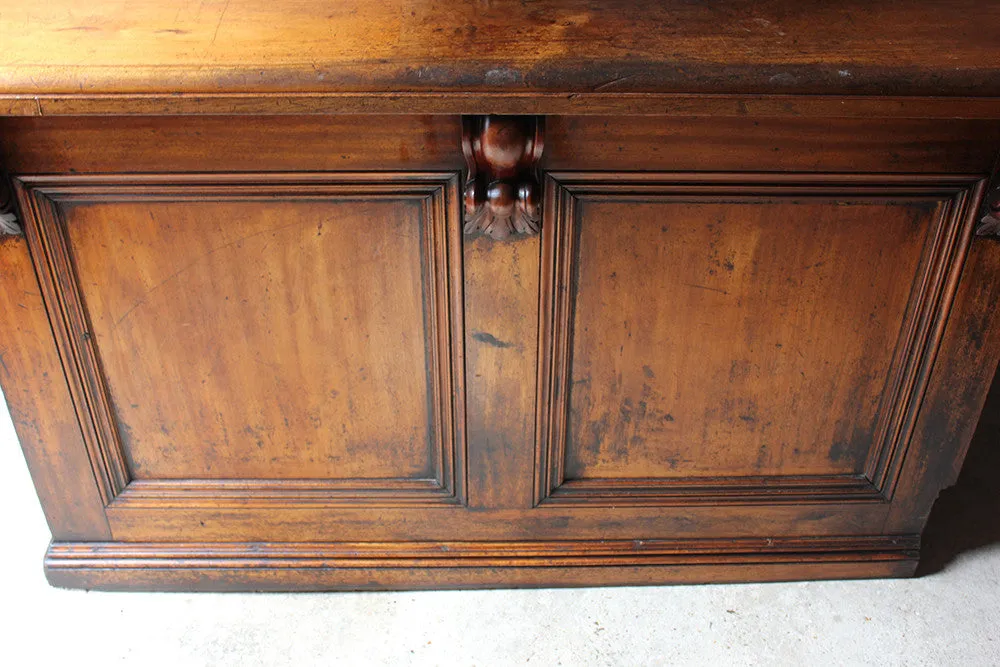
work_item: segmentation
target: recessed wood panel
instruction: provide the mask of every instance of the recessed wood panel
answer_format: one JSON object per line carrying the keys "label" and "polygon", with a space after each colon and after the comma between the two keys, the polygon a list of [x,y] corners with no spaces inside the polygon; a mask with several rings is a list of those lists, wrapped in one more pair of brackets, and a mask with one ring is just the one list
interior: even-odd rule
{"label": "recessed wood panel", "polygon": [[29,185],[39,212],[32,231],[48,251],[43,270],[53,275],[51,300],[66,307],[66,335],[86,406],[102,458],[119,468],[121,481],[109,483],[119,502],[172,504],[224,499],[296,498],[305,501],[454,501],[462,493],[463,437],[455,376],[461,372],[459,344],[452,330],[460,292],[452,259],[457,250],[457,224],[450,220],[455,184],[452,174],[144,178],[108,182],[97,179],[59,179]]}
{"label": "recessed wood panel", "polygon": [[937,325],[947,307],[946,284],[960,265],[965,189],[947,179],[901,177],[884,182],[859,177],[650,175],[633,178],[622,175],[556,175],[551,182],[545,264],[547,301],[543,312],[538,501],[554,502],[664,503],[796,499],[884,500],[905,447],[907,429],[918,404],[922,379],[932,358]]}

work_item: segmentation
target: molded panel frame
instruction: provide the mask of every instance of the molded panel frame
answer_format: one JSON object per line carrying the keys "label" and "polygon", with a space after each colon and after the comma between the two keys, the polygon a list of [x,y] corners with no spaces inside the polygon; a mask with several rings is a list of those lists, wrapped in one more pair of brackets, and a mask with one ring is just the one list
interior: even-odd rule
{"label": "molded panel frame", "polygon": [[[538,381],[536,423],[535,505],[601,507],[800,503],[891,502],[973,233],[977,208],[987,182],[981,175],[796,173],[656,173],[551,171],[546,175],[541,268]],[[862,474],[661,478],[600,478],[566,479],[563,468],[567,449],[574,299],[575,231],[578,224],[577,202],[588,199],[668,202],[672,199],[714,201],[735,197],[748,199],[815,198],[916,200],[941,202],[941,214],[931,224],[888,375],[888,382],[879,403],[875,438]]]}
{"label": "molded panel frame", "polygon": [[[459,203],[459,174],[450,172],[358,172],[64,175],[54,176],[19,175],[13,182],[24,220],[25,233],[101,498],[106,507],[159,509],[178,508],[322,508],[443,506],[467,504],[461,229]],[[187,479],[133,480],[112,411],[109,395],[75,270],[62,205],[83,203],[156,202],[272,201],[279,197],[284,201],[309,200],[418,199],[422,204],[425,223],[422,244],[426,301],[431,397],[436,476],[428,479]]]}

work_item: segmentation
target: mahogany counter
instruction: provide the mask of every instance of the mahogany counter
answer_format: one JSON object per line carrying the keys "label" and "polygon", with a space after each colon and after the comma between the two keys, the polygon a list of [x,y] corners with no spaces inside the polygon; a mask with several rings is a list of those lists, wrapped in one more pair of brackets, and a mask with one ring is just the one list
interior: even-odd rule
{"label": "mahogany counter", "polygon": [[678,2],[208,1],[102,0],[83,10],[66,0],[6,7],[0,17],[0,313],[0,379],[53,539],[44,564],[53,585],[106,589],[287,590],[579,585],[905,576],[917,565],[921,530],[937,496],[957,476],[1000,355],[1000,179],[1000,5],[986,2]]}

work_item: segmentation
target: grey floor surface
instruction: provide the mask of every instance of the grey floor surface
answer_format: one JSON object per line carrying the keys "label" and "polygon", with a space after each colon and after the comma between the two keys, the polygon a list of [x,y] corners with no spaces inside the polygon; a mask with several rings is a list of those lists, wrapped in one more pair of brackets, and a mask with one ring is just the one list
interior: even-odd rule
{"label": "grey floor surface", "polygon": [[0,507],[6,508],[0,564],[4,579],[0,595],[0,665],[113,664],[190,666],[203,665],[710,665],[1000,665],[1000,391],[995,391],[960,482],[940,498],[925,537],[924,576],[909,580],[593,589],[337,594],[135,594],[68,591],[49,588],[41,572],[41,557],[49,537],[5,408],[0,407]]}

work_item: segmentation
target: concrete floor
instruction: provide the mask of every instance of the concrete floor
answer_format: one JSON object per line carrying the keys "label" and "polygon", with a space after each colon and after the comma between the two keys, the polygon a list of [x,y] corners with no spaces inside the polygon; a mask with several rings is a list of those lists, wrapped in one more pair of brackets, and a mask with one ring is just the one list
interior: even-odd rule
{"label": "concrete floor", "polygon": [[128,664],[184,666],[221,665],[543,665],[1000,665],[1000,390],[994,392],[959,485],[942,495],[925,536],[924,576],[909,580],[637,588],[457,592],[268,595],[217,594],[123,594],[56,590],[46,584],[39,563],[49,537],[5,408],[0,407],[0,506],[6,509],[0,564],[5,579],[0,626],[0,665]]}

